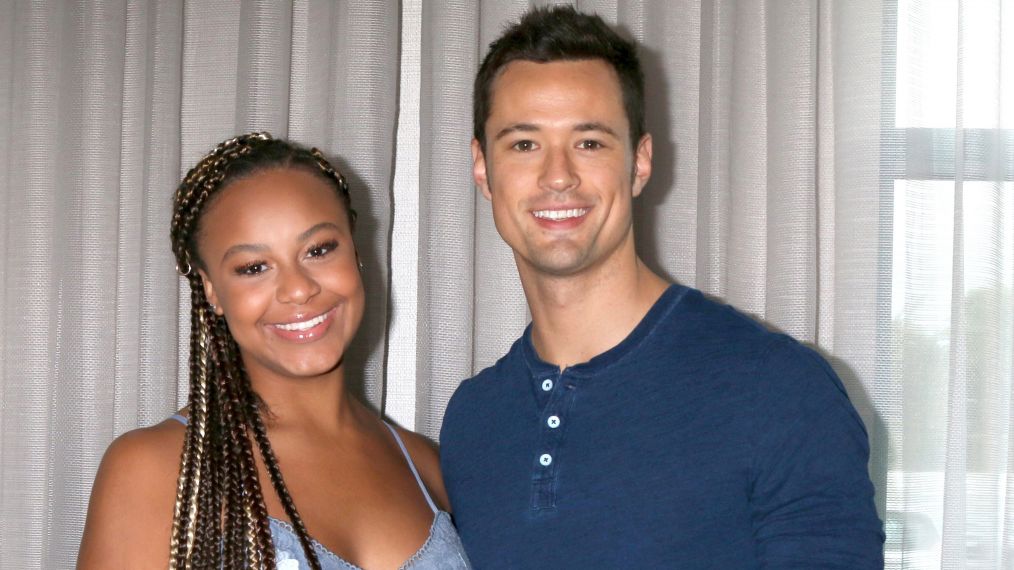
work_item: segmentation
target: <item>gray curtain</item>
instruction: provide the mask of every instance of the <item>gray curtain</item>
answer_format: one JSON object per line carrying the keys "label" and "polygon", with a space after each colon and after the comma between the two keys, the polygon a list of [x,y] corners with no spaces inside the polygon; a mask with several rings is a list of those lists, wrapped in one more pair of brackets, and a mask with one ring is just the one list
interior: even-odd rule
{"label": "gray curtain", "polygon": [[[317,146],[336,158],[349,178],[360,221],[355,237],[366,267],[368,313],[349,360],[364,399],[399,423],[436,438],[446,402],[459,382],[503,355],[529,319],[511,254],[494,229],[488,204],[471,184],[471,84],[486,45],[536,1],[316,0],[245,1],[25,0],[0,3],[0,520],[0,568],[72,568],[92,480],[105,446],[122,432],[161,421],[185,401],[189,295],[175,273],[168,238],[170,196],[182,173],[217,142],[241,132],[263,130]],[[1014,110],[1011,105],[1014,11],[1006,0],[599,0],[577,1],[640,43],[648,81],[648,123],[656,144],[653,177],[634,210],[639,249],[650,264],[671,279],[700,289],[819,349],[839,372],[867,425],[873,450],[870,467],[888,533],[887,568],[1014,568],[1011,391],[1014,367]]]}

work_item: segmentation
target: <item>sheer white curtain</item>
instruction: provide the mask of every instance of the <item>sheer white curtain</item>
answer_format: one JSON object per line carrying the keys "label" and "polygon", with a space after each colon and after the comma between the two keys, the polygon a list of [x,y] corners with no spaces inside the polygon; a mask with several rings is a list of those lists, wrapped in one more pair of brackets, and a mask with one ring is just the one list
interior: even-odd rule
{"label": "sheer white curtain", "polygon": [[1011,475],[1012,380],[1014,257],[1014,6],[1010,1],[961,1],[939,2],[903,0],[886,24],[897,50],[885,60],[885,76],[895,78],[885,91],[885,114],[882,121],[882,191],[889,210],[882,225],[889,227],[890,275],[890,378],[897,392],[881,404],[889,430],[887,510],[899,514],[892,542],[911,567],[1014,568],[1014,499]]}
{"label": "sheer white curtain", "polygon": [[[361,221],[357,243],[367,264],[368,316],[352,358],[368,400],[402,423],[435,437],[445,404],[458,382],[502,355],[529,318],[510,254],[494,230],[488,205],[470,184],[471,82],[486,45],[533,2],[314,0],[183,2],[25,0],[0,3],[0,519],[0,567],[72,567],[91,481],[102,451],[115,434],[163,419],[185,398],[186,294],[174,273],[167,237],[169,197],[182,172],[215,143],[238,132],[262,129],[324,148],[348,171]],[[581,1],[578,8],[599,13],[641,43],[648,77],[648,116],[657,154],[653,180],[636,205],[638,244],[649,262],[673,279],[700,288],[819,348],[840,372],[870,431],[873,453],[870,467],[888,529],[888,568],[1014,568],[1014,515],[1008,499],[1014,332],[1014,94],[1014,9],[1009,0],[603,0]]]}

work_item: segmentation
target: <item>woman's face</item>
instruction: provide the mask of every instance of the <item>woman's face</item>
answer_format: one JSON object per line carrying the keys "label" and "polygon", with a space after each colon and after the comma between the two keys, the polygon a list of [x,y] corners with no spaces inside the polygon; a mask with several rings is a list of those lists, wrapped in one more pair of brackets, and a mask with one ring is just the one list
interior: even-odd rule
{"label": "woman's face", "polygon": [[364,309],[364,291],[346,208],[333,187],[321,177],[303,169],[281,168],[258,172],[227,185],[210,203],[201,217],[197,245],[205,268],[201,272],[208,300],[225,319],[241,351],[245,367],[253,379],[265,374],[286,377],[317,377],[337,368],[361,321]]}

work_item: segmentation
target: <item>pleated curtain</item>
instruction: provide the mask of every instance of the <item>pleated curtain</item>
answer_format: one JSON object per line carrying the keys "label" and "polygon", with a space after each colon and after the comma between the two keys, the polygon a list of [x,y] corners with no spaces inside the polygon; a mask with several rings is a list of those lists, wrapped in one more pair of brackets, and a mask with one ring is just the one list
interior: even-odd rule
{"label": "pleated curtain", "polygon": [[[71,568],[74,564],[92,479],[106,445],[124,431],[159,422],[186,402],[189,290],[176,275],[168,238],[171,194],[183,173],[218,141],[257,129],[319,147],[335,159],[349,179],[358,216],[357,247],[366,266],[367,314],[347,366],[363,399],[394,420],[436,440],[445,404],[461,380],[497,360],[530,320],[511,253],[493,227],[489,205],[471,183],[471,80],[490,41],[530,6],[548,2],[446,0],[0,1],[0,555],[0,568]],[[647,80],[647,117],[656,152],[652,180],[635,203],[635,230],[641,257],[671,280],[695,287],[818,349],[839,372],[869,431],[878,508],[887,525],[887,568],[1014,568],[1014,480],[1010,479],[1014,326],[1014,8],[1008,0],[579,0],[577,8],[598,14],[640,44]]]}

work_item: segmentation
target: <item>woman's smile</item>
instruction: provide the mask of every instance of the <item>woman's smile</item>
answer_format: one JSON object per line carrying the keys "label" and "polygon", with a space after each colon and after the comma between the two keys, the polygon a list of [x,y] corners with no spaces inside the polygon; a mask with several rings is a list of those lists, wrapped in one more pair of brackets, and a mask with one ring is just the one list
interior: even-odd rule
{"label": "woman's smile", "polygon": [[300,343],[306,343],[316,341],[327,333],[334,321],[340,307],[335,307],[314,317],[301,320],[294,320],[282,323],[270,324],[265,327],[273,334],[286,341]]}

